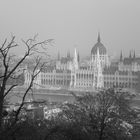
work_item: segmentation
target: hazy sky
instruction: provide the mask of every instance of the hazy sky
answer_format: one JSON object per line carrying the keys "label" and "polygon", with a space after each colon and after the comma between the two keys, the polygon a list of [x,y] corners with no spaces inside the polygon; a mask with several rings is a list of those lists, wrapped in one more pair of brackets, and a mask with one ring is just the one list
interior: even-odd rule
{"label": "hazy sky", "polygon": [[[102,43],[106,46],[109,55],[119,55],[121,50],[128,55],[129,51],[135,49],[138,55],[140,53],[140,0],[0,0],[0,43],[5,37],[10,36],[11,33],[17,36],[18,39],[24,38],[28,38],[32,36],[38,32],[41,40],[51,38],[55,39],[55,46],[48,49],[49,53],[55,55],[59,50],[61,55],[65,55],[68,50],[73,53],[75,46],[80,53],[80,55],[84,56],[89,55],[92,47],[97,41],[97,34],[99,30],[101,34],[101,39]],[[21,53],[22,48],[16,52]]]}

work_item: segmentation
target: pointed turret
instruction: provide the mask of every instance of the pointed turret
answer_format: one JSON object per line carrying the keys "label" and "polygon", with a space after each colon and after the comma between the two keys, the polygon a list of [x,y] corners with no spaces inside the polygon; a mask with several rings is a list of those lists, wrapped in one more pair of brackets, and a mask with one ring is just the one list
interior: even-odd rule
{"label": "pointed turret", "polygon": [[131,53],[131,52],[130,50],[129,58],[132,58]]}
{"label": "pointed turret", "polygon": [[60,59],[60,53],[58,52],[57,60],[59,61]]}
{"label": "pointed turret", "polygon": [[135,49],[134,52],[133,59],[135,59],[136,58],[135,53]]}
{"label": "pointed turret", "polygon": [[74,66],[74,69],[77,70],[78,68],[78,57],[76,48],[75,47],[74,56],[73,62]]}
{"label": "pointed turret", "polygon": [[99,31],[98,36],[98,37],[97,41],[100,42],[101,42],[100,33]]}
{"label": "pointed turret", "polygon": [[70,51],[68,51],[67,54],[67,58],[70,58]]}
{"label": "pointed turret", "polygon": [[100,60],[99,48],[97,48],[97,60]]}
{"label": "pointed turret", "polygon": [[80,56],[78,51],[78,62],[80,62]]}
{"label": "pointed turret", "polygon": [[123,59],[122,50],[120,56],[120,61],[124,60]]}
{"label": "pointed turret", "polygon": [[94,76],[94,80],[93,87],[97,88],[98,89],[102,88],[103,86],[103,77],[101,63],[100,59],[99,48],[97,48],[97,52],[95,58],[95,67]]}

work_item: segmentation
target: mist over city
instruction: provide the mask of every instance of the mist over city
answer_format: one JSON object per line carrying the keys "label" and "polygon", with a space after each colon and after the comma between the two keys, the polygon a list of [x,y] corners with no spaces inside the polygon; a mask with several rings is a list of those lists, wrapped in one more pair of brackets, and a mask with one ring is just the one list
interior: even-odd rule
{"label": "mist over city", "polygon": [[140,140],[140,40],[140,13],[140,0],[58,0],[0,0],[0,140],[94,140]]}
{"label": "mist over city", "polygon": [[[140,13],[139,5],[140,5],[139,0],[108,0],[104,1],[98,0],[72,0],[68,1],[62,0],[58,1],[54,0],[35,0],[37,1],[31,0],[16,0],[12,1],[6,0],[1,0],[0,9],[1,24],[0,28],[1,34],[1,40],[8,37],[12,34],[16,35],[19,40],[22,38],[28,38],[38,33],[40,39],[47,39],[51,38],[55,39],[55,46],[48,49],[49,53],[53,56],[54,54],[57,55],[57,52],[60,51],[61,55],[65,55],[68,50],[73,53],[75,46],[80,53],[82,57],[89,55],[90,50],[96,41],[97,33],[100,32],[102,40],[108,51],[109,55],[112,55],[116,57],[119,55],[121,50],[128,56],[130,50],[136,50],[140,55],[139,51],[140,41],[139,43],[140,27],[139,29],[140,21],[139,17]],[[19,48],[18,52],[23,53]]]}

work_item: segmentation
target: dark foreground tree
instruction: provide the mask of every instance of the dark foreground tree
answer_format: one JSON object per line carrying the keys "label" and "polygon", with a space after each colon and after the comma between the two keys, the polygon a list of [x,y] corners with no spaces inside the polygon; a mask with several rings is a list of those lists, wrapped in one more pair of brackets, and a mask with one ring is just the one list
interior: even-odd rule
{"label": "dark foreground tree", "polygon": [[102,140],[118,140],[131,139],[134,134],[134,130],[136,129],[135,125],[138,121],[139,117],[139,112],[133,109],[131,105],[132,100],[134,96],[128,92],[124,92],[123,90],[113,89],[109,89],[107,90],[103,90],[96,94],[87,94],[83,97],[79,97],[75,95],[76,99],[76,103],[72,105],[70,104],[66,104],[63,108],[60,119],[64,118],[63,119],[73,123],[74,122],[81,127],[84,131],[91,139]]}
{"label": "dark foreground tree", "polygon": [[84,139],[93,140],[135,140],[138,136],[140,128],[139,125],[139,110],[135,109],[131,106],[131,102],[134,96],[128,93],[121,90],[112,89],[108,89],[95,94],[90,94],[90,93],[80,97],[75,95],[76,100],[74,104],[67,103],[63,103],[61,107],[59,103],[59,106],[62,111],[57,115],[49,120],[33,120],[29,118],[24,121],[18,123],[12,128],[14,128],[9,138],[27,140],[27,139],[46,140],[56,140],[54,139],[61,140],[86,140]]}
{"label": "dark foreground tree", "polygon": [[13,127],[16,123],[18,121],[18,117],[22,108],[24,104],[25,98],[28,93],[32,88],[35,79],[45,65],[47,63],[41,61],[44,54],[46,55],[45,51],[43,50],[46,50],[46,45],[52,41],[52,39],[47,40],[43,41],[37,41],[37,36],[34,37],[26,40],[22,40],[22,45],[24,45],[25,49],[23,56],[19,58],[16,54],[13,54],[13,50],[19,49],[20,45],[15,41],[15,36],[12,36],[10,40],[5,39],[5,40],[1,46],[0,47],[0,63],[1,67],[0,72],[0,132],[1,132],[0,136],[4,133],[3,128],[4,128],[3,119],[4,105],[4,101],[5,101],[7,96],[8,96],[13,92],[11,91],[21,83],[19,82],[10,82],[11,84],[9,85],[9,81],[14,81],[18,79],[17,73],[22,73],[24,69],[22,68],[21,68],[24,62],[30,57],[34,57],[34,61],[31,73],[30,72],[31,78],[30,82],[28,86],[25,90],[23,94],[21,103],[19,107],[16,111],[14,115],[14,119],[11,124],[10,123],[9,129]]}

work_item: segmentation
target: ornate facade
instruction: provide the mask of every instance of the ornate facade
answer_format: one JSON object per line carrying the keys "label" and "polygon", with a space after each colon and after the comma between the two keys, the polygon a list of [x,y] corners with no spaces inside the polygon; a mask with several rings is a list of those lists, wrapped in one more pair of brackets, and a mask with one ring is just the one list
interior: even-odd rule
{"label": "ornate facade", "polygon": [[[117,66],[112,66],[109,59],[106,48],[105,47],[101,42],[100,34],[98,34],[98,37],[97,42],[93,47],[92,46],[90,59],[87,61],[85,65],[82,65],[81,61],[79,59],[79,55],[75,47],[73,58],[69,55],[71,54],[69,52],[66,57],[62,57],[61,59],[59,54],[55,65],[53,67],[51,66],[46,67],[37,77],[34,83],[34,87],[39,88],[48,88],[52,87],[72,89],[87,90],[97,90],[103,88],[109,88],[114,86],[124,88],[136,89],[137,86],[139,86],[140,80],[139,75],[140,67],[139,63],[140,58],[136,58],[136,60],[134,60],[135,54],[134,54],[133,58],[122,58],[122,53],[119,61]],[[28,71],[25,74],[25,85],[28,85],[30,80],[30,75]],[[127,66],[126,64],[129,60],[129,64]]]}
{"label": "ornate facade", "polygon": [[132,54],[131,50],[130,53],[129,57],[127,57],[123,58],[122,52],[121,52],[119,64],[119,70],[122,71],[131,71],[136,72],[140,71],[140,57],[136,57],[135,52],[134,50],[133,55]]}

